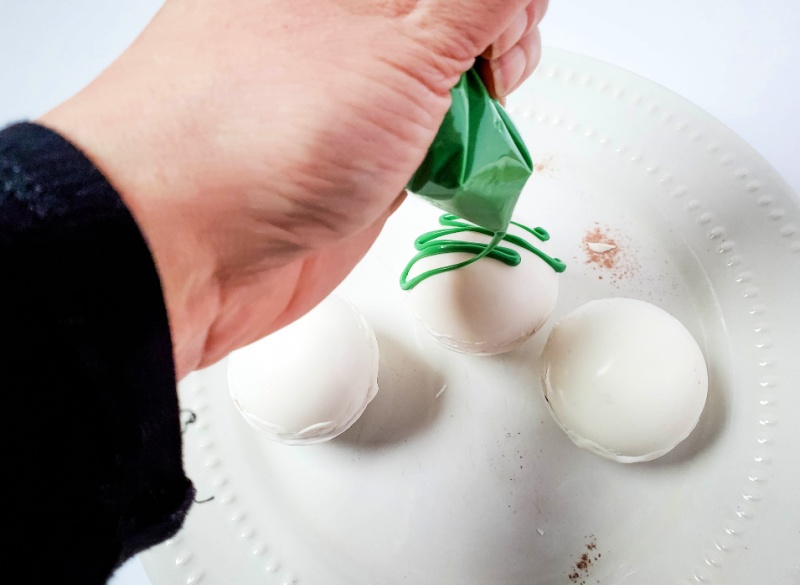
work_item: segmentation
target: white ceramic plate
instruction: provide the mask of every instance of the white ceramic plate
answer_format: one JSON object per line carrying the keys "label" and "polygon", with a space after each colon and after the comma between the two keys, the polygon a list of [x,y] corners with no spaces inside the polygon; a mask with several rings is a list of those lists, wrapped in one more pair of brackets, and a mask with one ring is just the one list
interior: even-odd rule
{"label": "white ceramic plate", "polygon": [[[552,251],[567,262],[556,312],[547,327],[519,350],[493,359],[464,356],[440,348],[415,324],[397,284],[398,273],[412,253],[413,238],[435,225],[436,210],[410,199],[389,222],[377,245],[339,290],[371,319],[381,348],[380,393],[355,426],[332,442],[309,447],[288,447],[262,440],[242,421],[228,399],[224,362],[188,378],[180,387],[181,404],[198,416],[185,433],[185,463],[202,499],[214,499],[194,506],[181,534],[141,557],[153,584],[196,583],[345,585],[622,584],[750,583],[791,584],[800,583],[800,466],[800,391],[800,317],[796,297],[800,288],[800,208],[795,194],[755,152],[719,123],[671,92],[617,68],[571,54],[549,50],[533,79],[514,95],[508,106],[538,165],[517,209],[517,218],[552,232]],[[553,321],[581,303],[608,296],[628,296],[650,301],[673,313],[692,331],[705,351],[711,378],[709,401],[696,431],[672,453],[651,463],[624,465],[603,460],[573,446],[547,414],[538,383],[539,356]],[[585,240],[614,240],[616,255],[588,256]]]}

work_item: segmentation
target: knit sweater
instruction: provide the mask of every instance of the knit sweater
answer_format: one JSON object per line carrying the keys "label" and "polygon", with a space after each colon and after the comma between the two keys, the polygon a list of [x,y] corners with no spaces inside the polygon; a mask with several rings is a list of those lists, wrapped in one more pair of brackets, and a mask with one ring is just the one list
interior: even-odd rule
{"label": "knit sweater", "polygon": [[135,554],[173,535],[180,527],[196,492],[182,469],[180,420],[169,326],[158,275],[143,235],[115,190],[85,155],[55,132],[34,124],[22,123],[0,131],[0,343],[1,431],[4,439],[3,574],[23,583],[104,584],[115,568]]}

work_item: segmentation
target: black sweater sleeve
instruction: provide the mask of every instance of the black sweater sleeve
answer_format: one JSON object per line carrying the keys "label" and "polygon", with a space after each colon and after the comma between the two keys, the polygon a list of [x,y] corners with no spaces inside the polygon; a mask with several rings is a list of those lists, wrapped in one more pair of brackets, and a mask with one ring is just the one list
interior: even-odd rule
{"label": "black sweater sleeve", "polygon": [[17,124],[0,131],[0,378],[3,445],[6,452],[4,470],[3,574],[26,583],[104,583],[119,564],[138,552],[173,535],[179,529],[194,497],[194,489],[182,469],[180,424],[170,334],[158,276],[145,241],[121,199],[102,175],[80,151],[51,130],[32,124]]}

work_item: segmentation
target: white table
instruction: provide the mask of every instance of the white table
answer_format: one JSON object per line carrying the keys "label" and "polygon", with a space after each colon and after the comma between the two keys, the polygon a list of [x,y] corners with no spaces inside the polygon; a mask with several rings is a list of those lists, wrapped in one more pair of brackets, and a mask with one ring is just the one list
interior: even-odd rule
{"label": "white table", "polygon": [[[667,2],[620,0],[553,0],[542,26],[544,44],[588,55],[630,70],[661,84],[692,101],[730,127],[766,158],[796,191],[800,193],[800,167],[795,160],[800,149],[800,55],[800,3],[795,0],[769,0],[760,4],[745,0],[674,0]],[[0,67],[4,80],[0,94],[0,123],[37,116],[77,91],[123,50],[159,7],[162,1],[113,2],[93,0],[72,3],[49,0],[0,0]],[[150,583],[138,561],[133,559],[112,578],[113,585],[146,585]]]}

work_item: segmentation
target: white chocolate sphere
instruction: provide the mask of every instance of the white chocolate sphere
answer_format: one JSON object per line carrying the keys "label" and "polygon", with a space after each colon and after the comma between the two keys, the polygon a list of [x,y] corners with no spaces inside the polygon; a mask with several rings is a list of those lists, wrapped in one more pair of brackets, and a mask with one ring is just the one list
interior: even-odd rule
{"label": "white chocolate sphere", "polygon": [[666,454],[687,437],[695,427],[706,402],[708,383],[706,363],[698,344],[686,328],[674,317],[652,304],[633,299],[613,298],[589,302],[573,311],[555,325],[547,341],[542,357],[542,386],[551,414],[574,443],[603,457],[622,462],[648,461]]}
{"label": "white chocolate sphere", "polygon": [[238,410],[249,424],[269,438],[287,444],[310,444],[332,439],[350,427],[360,416],[378,391],[378,347],[374,332],[364,316],[349,302],[332,294],[320,304],[295,322],[274,333],[232,353],[228,365],[228,380],[230,394]]}
{"label": "white chocolate sphere", "polygon": [[[558,276],[554,269],[533,253],[504,240],[501,245],[517,250],[521,256],[521,263],[514,268],[492,258],[483,258],[467,266],[427,278],[408,291],[407,296],[412,310],[420,324],[443,346],[459,352],[480,355],[495,355],[515,349],[541,328],[554,309],[558,293]],[[448,253],[421,259],[414,268],[411,277],[425,271],[461,262],[472,257],[470,253]],[[548,245],[512,225],[509,231],[526,239],[545,253]],[[459,240],[489,242],[491,238],[478,233],[464,232],[456,236]]]}

